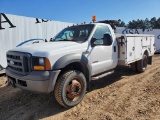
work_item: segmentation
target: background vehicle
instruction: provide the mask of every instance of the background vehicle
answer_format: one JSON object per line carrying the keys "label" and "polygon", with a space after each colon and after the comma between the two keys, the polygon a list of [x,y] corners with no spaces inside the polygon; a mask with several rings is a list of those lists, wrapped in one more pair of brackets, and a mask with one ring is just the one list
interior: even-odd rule
{"label": "background vehicle", "polygon": [[114,33],[114,24],[110,24],[114,21],[100,21],[100,22],[88,24],[79,25],[68,27],[64,29],[58,34],[53,38],[53,42],[49,42],[30,45],[22,46],[16,48],[7,52],[7,61],[8,65],[6,69],[6,73],[8,77],[8,81],[15,87],[20,87],[18,88],[39,92],[49,92],[54,91],[55,97],[58,103],[65,107],[71,107],[76,105],[82,100],[84,96],[86,91],[90,89],[90,81],[93,80],[98,80],[98,79],[113,73],[117,65],[131,65],[131,68],[139,72],[143,72],[147,69],[147,64],[152,64],[152,56],[154,53],[154,35],[134,34],[126,34],[126,35]]}

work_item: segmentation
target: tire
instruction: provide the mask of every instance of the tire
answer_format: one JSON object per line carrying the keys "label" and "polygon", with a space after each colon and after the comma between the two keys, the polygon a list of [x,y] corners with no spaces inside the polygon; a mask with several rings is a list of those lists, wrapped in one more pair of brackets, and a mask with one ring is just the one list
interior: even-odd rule
{"label": "tire", "polygon": [[147,69],[148,59],[146,54],[144,54],[142,59],[139,61],[137,61],[137,66],[136,64],[137,68],[137,72],[143,73],[141,72],[143,72]]}
{"label": "tire", "polygon": [[82,100],[84,96],[86,91],[86,87],[87,85],[85,76],[79,71],[73,70],[69,70],[71,71],[68,71],[61,75],[58,79],[55,86],[54,93],[56,101],[61,105],[65,107],[72,107],[80,103]]}

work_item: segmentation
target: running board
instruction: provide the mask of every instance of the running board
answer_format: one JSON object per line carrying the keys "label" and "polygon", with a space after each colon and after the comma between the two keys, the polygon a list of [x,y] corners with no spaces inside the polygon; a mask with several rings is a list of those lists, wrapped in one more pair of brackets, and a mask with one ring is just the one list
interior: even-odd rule
{"label": "running board", "polygon": [[113,71],[107,72],[98,76],[93,77],[90,79],[95,80],[102,78],[111,74],[114,73],[114,69]]}

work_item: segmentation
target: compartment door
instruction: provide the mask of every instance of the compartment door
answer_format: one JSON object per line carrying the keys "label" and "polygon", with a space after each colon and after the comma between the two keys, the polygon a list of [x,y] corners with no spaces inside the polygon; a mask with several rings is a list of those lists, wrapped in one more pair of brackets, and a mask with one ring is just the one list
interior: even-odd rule
{"label": "compartment door", "polygon": [[134,57],[135,60],[142,59],[142,41],[143,37],[135,37],[135,49],[134,51],[135,55],[135,59]]}
{"label": "compartment door", "polygon": [[135,41],[134,43],[135,39],[134,41],[135,37],[131,36],[127,36],[127,47],[126,45],[127,49],[126,48],[127,52],[126,50],[127,56],[127,62],[130,62],[134,60],[135,56]]}

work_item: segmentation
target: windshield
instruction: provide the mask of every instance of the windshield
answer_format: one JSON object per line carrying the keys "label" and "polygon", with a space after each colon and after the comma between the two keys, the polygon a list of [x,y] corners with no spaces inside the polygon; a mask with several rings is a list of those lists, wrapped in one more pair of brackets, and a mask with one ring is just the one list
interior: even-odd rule
{"label": "windshield", "polygon": [[78,26],[74,26],[63,29],[60,33],[53,38],[55,42],[56,41],[70,41],[81,42],[85,42],[88,38],[94,26],[95,25],[80,25]]}

